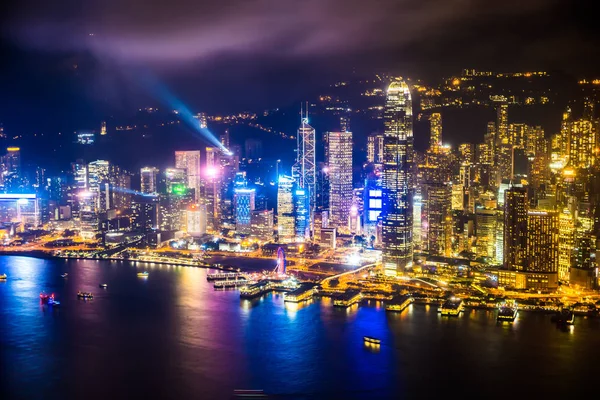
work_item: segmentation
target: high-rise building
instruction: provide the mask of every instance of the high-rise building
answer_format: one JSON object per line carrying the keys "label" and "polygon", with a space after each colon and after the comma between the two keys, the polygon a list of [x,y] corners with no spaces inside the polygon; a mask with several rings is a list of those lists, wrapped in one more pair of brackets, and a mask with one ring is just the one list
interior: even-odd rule
{"label": "high-rise building", "polygon": [[186,230],[189,235],[194,236],[201,236],[206,234],[206,209],[205,205],[201,204],[191,204],[186,212]]}
{"label": "high-rise building", "polygon": [[251,232],[251,215],[255,208],[255,202],[256,190],[248,188],[234,188],[234,207],[235,213],[236,233],[249,235]]}
{"label": "high-rise building", "polygon": [[377,164],[383,164],[384,135],[380,133],[373,133],[368,136],[367,141],[367,162]]}
{"label": "high-rise building", "polygon": [[273,214],[273,210],[253,210],[251,216],[251,235],[261,240],[266,241],[272,240],[273,236],[274,220]]}
{"label": "high-rise building", "polygon": [[150,196],[135,196],[132,202],[132,221],[131,225],[134,230],[142,232],[146,232],[158,229],[159,225],[159,197],[152,195]]}
{"label": "high-rise building", "polygon": [[524,188],[516,187],[512,187],[504,191],[505,200],[504,201],[504,224],[503,245],[504,253],[503,257],[504,263],[507,269],[519,271],[525,270],[527,243],[528,202],[527,193]]}
{"label": "high-rise building", "polygon": [[551,211],[529,210],[527,216],[528,220],[527,227],[527,249],[526,272],[539,272],[557,274],[559,266],[559,222],[558,213]]}
{"label": "high-rise building", "polygon": [[20,147],[8,147],[6,155],[4,159],[6,166],[6,174],[13,174],[19,176],[21,175],[21,166]]}
{"label": "high-rise building", "polygon": [[430,144],[429,151],[433,153],[439,153],[442,146],[442,117],[440,113],[432,113],[430,117]]}
{"label": "high-rise building", "polygon": [[279,242],[289,242],[293,240],[295,236],[295,225],[294,210],[293,193],[294,181],[292,177],[280,176],[278,180],[277,211],[278,230]]}
{"label": "high-rise building", "polygon": [[157,179],[158,169],[153,167],[143,167],[140,171],[141,192],[147,194],[157,194]]}
{"label": "high-rise building", "polygon": [[412,101],[409,86],[403,81],[394,81],[388,86],[384,118],[385,126],[383,172],[382,183],[383,192],[382,223],[382,260],[385,274],[391,276],[404,273],[407,267],[412,265],[413,254],[412,189],[411,171],[413,156]]}
{"label": "high-rise building", "polygon": [[95,160],[97,161],[90,162],[87,167],[88,185],[88,189],[92,194],[95,199],[96,205],[96,211],[100,210],[103,211],[107,208],[99,202],[103,201],[104,196],[100,196],[101,186],[105,186],[110,180],[111,170],[109,161],[103,160]]}
{"label": "high-rise building", "polygon": [[187,178],[185,169],[177,168],[167,168],[165,171],[166,185],[166,189],[167,193],[172,194],[177,194],[179,195],[187,193]]}
{"label": "high-rise building", "polygon": [[193,197],[196,202],[199,202],[201,194],[201,170],[200,165],[201,157],[199,149],[198,151],[175,151],[175,167],[179,169],[185,169],[187,178],[187,185],[189,189],[193,189],[194,193]]}
{"label": "high-rise building", "polygon": [[309,198],[307,190],[298,188],[294,191],[293,202],[294,200],[295,236],[296,241],[301,242],[309,239],[310,229],[309,222],[310,224],[309,209]]}
{"label": "high-rise building", "polygon": [[570,271],[573,261],[573,250],[575,242],[575,222],[572,214],[568,208],[566,208],[559,214],[559,227],[558,260],[558,279],[562,282],[569,282],[570,276]]}
{"label": "high-rise building", "polygon": [[458,146],[459,160],[462,163],[473,164],[474,162],[474,155],[475,157],[474,149],[474,145],[470,143],[463,143]]}
{"label": "high-rise building", "polygon": [[478,257],[486,257],[495,261],[496,255],[496,234],[497,210],[480,207],[476,209],[476,247],[477,251],[476,253]]}
{"label": "high-rise building", "polygon": [[568,145],[569,152],[568,153],[569,165],[575,168],[589,168],[595,163],[596,153],[596,137],[597,133],[593,123],[590,120],[583,119],[574,121],[568,123],[569,144]]}
{"label": "high-rise building", "polygon": [[423,246],[430,255],[438,255],[451,256],[452,223],[451,204],[451,188],[444,184],[432,183],[428,183],[421,186],[422,204],[422,217],[423,221],[421,231],[422,229]]}
{"label": "high-rise building", "polygon": [[316,201],[316,130],[309,124],[308,113],[308,107],[306,113],[301,119],[301,125],[297,133],[297,155],[296,162],[293,167],[293,175],[296,180],[299,189],[304,189],[309,200],[308,217],[309,230]]}
{"label": "high-rise building", "polygon": [[509,136],[508,110],[508,104],[501,104],[497,109],[496,135],[496,143],[497,145],[510,143]]}
{"label": "high-rise building", "polygon": [[330,226],[338,228],[338,231],[344,232],[347,231],[349,213],[352,203],[352,193],[353,189],[352,180],[352,132],[326,132],[328,149],[327,153],[328,157],[326,161],[329,171],[329,198]]}

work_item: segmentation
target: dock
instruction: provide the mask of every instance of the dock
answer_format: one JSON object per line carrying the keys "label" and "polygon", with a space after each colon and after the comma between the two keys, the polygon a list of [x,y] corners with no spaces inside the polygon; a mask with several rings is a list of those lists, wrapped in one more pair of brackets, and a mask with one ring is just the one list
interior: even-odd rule
{"label": "dock", "polygon": [[251,285],[240,288],[240,298],[250,299],[261,296],[273,290],[271,282],[267,280],[263,280]]}
{"label": "dock", "polygon": [[239,279],[237,280],[228,280],[214,281],[213,285],[214,289],[234,288],[237,287],[241,286],[248,285],[249,282],[245,279]]}
{"label": "dock", "polygon": [[308,300],[312,298],[315,292],[315,284],[309,283],[305,283],[298,288],[292,291],[285,294],[284,298],[284,302],[298,303],[302,301]]}
{"label": "dock", "polygon": [[207,281],[211,281],[230,280],[230,279],[237,280],[246,279],[246,276],[244,274],[237,272],[219,272],[215,273],[211,273],[207,274]]}
{"label": "dock", "polygon": [[350,289],[343,293],[337,296],[334,299],[333,305],[337,307],[349,307],[360,302],[362,299],[362,293],[358,290]]}

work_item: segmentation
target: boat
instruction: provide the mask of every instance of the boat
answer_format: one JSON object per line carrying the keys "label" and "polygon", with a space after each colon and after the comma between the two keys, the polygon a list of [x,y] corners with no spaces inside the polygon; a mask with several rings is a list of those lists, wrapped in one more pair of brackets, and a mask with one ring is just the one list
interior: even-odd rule
{"label": "boat", "polygon": [[105,289],[106,289],[108,285],[106,283],[102,283],[98,285],[100,286],[98,287]]}
{"label": "boat", "polygon": [[516,302],[512,301],[506,301],[499,306],[497,320],[500,321],[506,321],[511,322],[515,320],[517,316],[518,312],[518,307]]}
{"label": "boat", "polygon": [[63,278],[67,278],[68,277],[68,273],[63,273],[65,274],[61,274],[62,279]]}
{"label": "boat", "polygon": [[93,294],[89,292],[84,292],[78,291],[77,296],[77,297],[81,299],[88,300],[89,298],[89,300],[93,299]]}
{"label": "boat", "polygon": [[46,304],[48,303],[50,297],[51,296],[47,294],[42,292],[39,296],[40,298],[41,303]]}
{"label": "boat", "polygon": [[398,298],[393,299],[390,303],[386,305],[386,311],[397,312],[401,312],[414,302],[414,298],[410,296],[406,295]]}
{"label": "boat", "polygon": [[150,274],[146,271],[142,272],[138,272],[137,275],[139,277],[148,277],[149,275]]}
{"label": "boat", "polygon": [[0,281],[2,281],[7,280],[7,276],[6,274],[2,274],[1,276],[0,274]]}
{"label": "boat", "polygon": [[451,297],[445,301],[441,307],[441,312],[442,316],[458,316],[463,310],[463,300],[455,297]]}
{"label": "boat", "polygon": [[365,343],[377,345],[379,345],[381,344],[381,340],[377,338],[366,336],[363,337]]}
{"label": "boat", "polygon": [[573,325],[574,323],[574,313],[572,309],[568,308],[563,308],[555,317],[555,322],[559,325]]}
{"label": "boat", "polygon": [[61,303],[59,302],[61,301],[56,300],[54,294],[52,294],[48,299],[47,304],[50,306],[59,307]]}

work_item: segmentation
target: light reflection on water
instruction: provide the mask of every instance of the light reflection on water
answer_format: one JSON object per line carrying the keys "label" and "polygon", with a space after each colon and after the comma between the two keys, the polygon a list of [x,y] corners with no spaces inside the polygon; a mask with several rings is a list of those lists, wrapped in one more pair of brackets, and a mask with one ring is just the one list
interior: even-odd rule
{"label": "light reflection on water", "polygon": [[[489,390],[511,379],[517,392],[530,380],[549,383],[538,388],[540,396],[576,395],[600,355],[599,320],[576,317],[576,326],[562,330],[550,323],[547,315],[521,312],[514,323],[497,323],[495,312],[467,309],[461,317],[441,317],[434,306],[413,304],[401,313],[386,313],[383,302],[369,301],[345,309],[335,308],[329,298],[286,304],[282,294],[271,294],[255,300],[240,300],[238,291],[214,291],[204,269],[103,261],[43,260],[19,257],[0,257],[0,272],[9,275],[8,281],[0,283],[1,398],[55,399],[83,397],[89,400],[112,398],[229,398],[234,388],[263,389],[269,393],[292,395],[287,398],[416,398],[424,395],[438,397],[459,391],[452,383],[467,377],[476,377],[460,387],[460,395],[495,397]],[[63,305],[58,311],[39,304],[40,291],[54,292]],[[94,292],[94,301],[86,302],[76,299],[77,290]],[[381,346],[365,346],[364,335],[380,338]],[[138,278],[136,273],[147,269],[151,273],[147,279]],[[561,377],[553,386],[548,377]],[[108,283],[106,290],[98,288],[99,283]],[[59,276],[68,271],[67,280]]]}

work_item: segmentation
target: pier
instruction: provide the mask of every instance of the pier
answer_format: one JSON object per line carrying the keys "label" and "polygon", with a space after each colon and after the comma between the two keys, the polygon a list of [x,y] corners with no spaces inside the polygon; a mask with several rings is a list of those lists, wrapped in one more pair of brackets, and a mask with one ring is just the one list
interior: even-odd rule
{"label": "pier", "polygon": [[210,274],[212,273],[207,274],[207,281],[211,281],[230,280],[230,279],[239,280],[246,279],[246,275],[242,273],[236,272],[219,272]]}
{"label": "pier", "polygon": [[213,285],[214,289],[233,288],[241,286],[248,285],[249,282],[245,279],[239,279],[235,280],[228,280],[214,281]]}

